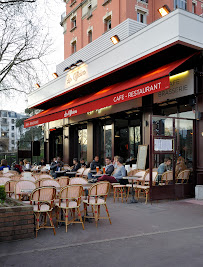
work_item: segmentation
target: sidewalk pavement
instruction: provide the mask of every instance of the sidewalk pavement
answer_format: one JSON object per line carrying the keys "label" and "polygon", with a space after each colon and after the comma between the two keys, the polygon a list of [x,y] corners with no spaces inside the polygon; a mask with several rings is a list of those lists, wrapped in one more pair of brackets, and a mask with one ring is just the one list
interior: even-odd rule
{"label": "sidewalk pavement", "polygon": [[80,224],[70,225],[66,234],[64,225],[56,229],[56,237],[51,229],[40,230],[37,238],[17,241],[0,243],[0,266],[61,266],[82,267],[103,266],[107,267],[122,266],[162,266],[166,267],[171,266],[203,266],[203,255],[202,251],[203,243],[203,201],[199,201],[191,199],[176,201],[166,201],[149,203],[146,205],[142,203],[131,204],[118,202],[114,203],[111,196],[107,202],[112,222],[111,226],[108,220],[99,220],[97,229],[94,222],[90,223],[86,222],[84,232]]}

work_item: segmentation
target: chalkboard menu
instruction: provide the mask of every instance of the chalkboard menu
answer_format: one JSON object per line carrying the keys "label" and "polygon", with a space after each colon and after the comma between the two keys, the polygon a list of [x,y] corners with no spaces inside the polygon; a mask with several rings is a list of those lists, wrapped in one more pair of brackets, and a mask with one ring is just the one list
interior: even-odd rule
{"label": "chalkboard menu", "polygon": [[139,145],[138,148],[137,163],[137,169],[145,170],[147,155],[148,146],[146,145]]}

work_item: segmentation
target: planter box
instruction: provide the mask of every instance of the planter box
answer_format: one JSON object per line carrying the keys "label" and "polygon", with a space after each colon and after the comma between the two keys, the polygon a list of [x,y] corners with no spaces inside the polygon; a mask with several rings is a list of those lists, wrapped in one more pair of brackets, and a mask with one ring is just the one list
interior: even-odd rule
{"label": "planter box", "polygon": [[0,241],[7,241],[21,239],[30,238],[34,238],[34,218],[33,207],[25,204],[20,201],[9,198],[7,198],[11,203],[12,201],[15,206],[4,207],[0,207]]}

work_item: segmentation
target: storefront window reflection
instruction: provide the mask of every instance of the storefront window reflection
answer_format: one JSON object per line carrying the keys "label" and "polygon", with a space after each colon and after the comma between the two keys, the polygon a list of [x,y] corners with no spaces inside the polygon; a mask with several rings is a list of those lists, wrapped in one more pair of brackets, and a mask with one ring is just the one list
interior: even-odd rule
{"label": "storefront window reflection", "polygon": [[112,125],[105,125],[104,127],[103,125],[104,137],[104,145],[105,157],[112,157]]}
{"label": "storefront window reflection", "polygon": [[153,135],[166,136],[172,136],[173,134],[173,120],[169,118],[159,118],[153,117]]}
{"label": "storefront window reflection", "polygon": [[78,130],[78,151],[79,159],[82,158],[86,161],[87,159],[87,129],[80,129],[82,130]]}
{"label": "storefront window reflection", "polygon": [[129,135],[130,151],[130,158],[134,158],[138,151],[138,146],[140,143],[140,126],[136,126],[138,127],[129,127]]}

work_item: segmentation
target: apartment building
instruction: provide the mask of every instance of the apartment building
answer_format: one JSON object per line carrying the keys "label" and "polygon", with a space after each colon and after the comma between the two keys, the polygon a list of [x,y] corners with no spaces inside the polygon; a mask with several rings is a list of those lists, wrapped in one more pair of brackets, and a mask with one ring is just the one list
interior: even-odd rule
{"label": "apartment building", "polygon": [[172,11],[178,8],[180,8],[195,14],[200,15],[203,13],[203,0],[129,0],[64,0],[66,3],[66,12],[61,17],[61,24],[64,29],[64,59],[68,58],[71,55],[99,37],[106,32],[117,26],[128,18],[132,19],[144,24],[150,24],[160,18],[160,15],[158,11],[159,8],[165,5]]}
{"label": "apartment building", "polygon": [[0,110],[0,130],[1,128],[0,137],[0,152],[12,152],[17,150],[17,142],[20,138],[20,133],[17,127],[16,126],[16,120],[22,118],[26,117],[25,116],[12,111],[4,110]]}

